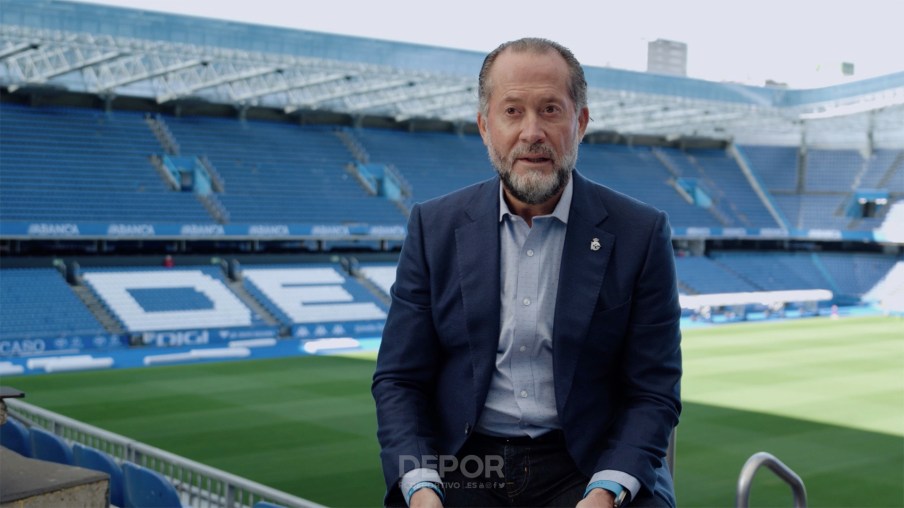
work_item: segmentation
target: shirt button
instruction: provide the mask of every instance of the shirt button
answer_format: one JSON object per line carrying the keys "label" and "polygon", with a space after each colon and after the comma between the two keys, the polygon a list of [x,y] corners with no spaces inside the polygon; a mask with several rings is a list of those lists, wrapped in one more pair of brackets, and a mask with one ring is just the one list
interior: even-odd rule
{"label": "shirt button", "polygon": [[519,349],[520,352],[525,352],[527,347],[522,345]]}
{"label": "shirt button", "polygon": [[524,306],[528,306],[532,303],[531,302],[530,298],[524,298],[522,302]]}
{"label": "shirt button", "polygon": [[520,393],[520,395],[522,398],[526,398],[528,395],[527,391],[526,390],[522,390]]}
{"label": "shirt button", "polygon": [[526,255],[529,257],[532,257],[534,255],[534,251],[531,249],[530,249],[526,251]]}

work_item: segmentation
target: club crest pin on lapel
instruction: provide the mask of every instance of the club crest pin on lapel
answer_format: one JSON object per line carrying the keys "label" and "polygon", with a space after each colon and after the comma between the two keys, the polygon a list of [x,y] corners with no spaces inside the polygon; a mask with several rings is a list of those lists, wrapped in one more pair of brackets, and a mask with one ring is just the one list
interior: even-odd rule
{"label": "club crest pin on lapel", "polygon": [[593,239],[590,244],[590,249],[593,251],[598,251],[601,247],[601,245],[598,238],[593,238]]}

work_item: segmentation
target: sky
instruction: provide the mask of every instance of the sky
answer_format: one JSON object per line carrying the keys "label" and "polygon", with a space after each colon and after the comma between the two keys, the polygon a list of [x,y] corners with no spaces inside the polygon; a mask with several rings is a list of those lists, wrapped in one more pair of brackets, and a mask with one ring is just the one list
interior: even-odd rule
{"label": "sky", "polygon": [[[688,44],[688,77],[762,85],[768,79],[797,88],[815,88],[904,71],[904,0],[546,0],[447,0],[441,2],[426,0],[80,0],[85,2],[299,29],[488,52],[502,42],[526,36],[548,37],[570,48],[584,65],[646,71],[647,43],[660,38]],[[841,74],[841,62],[854,63],[855,75],[847,78]]]}

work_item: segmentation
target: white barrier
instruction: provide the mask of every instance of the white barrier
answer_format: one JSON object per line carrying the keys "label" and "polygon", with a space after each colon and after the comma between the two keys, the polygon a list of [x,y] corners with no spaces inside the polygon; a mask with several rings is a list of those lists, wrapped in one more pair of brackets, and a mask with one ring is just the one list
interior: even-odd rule
{"label": "white barrier", "polygon": [[715,307],[746,305],[752,305],[756,304],[768,306],[777,304],[828,301],[832,299],[833,294],[830,290],[819,289],[813,290],[768,291],[758,292],[724,293],[693,295],[679,295],[680,304],[683,309],[697,309],[708,306]]}
{"label": "white barrier", "polygon": [[245,358],[251,355],[250,349],[242,347],[229,347],[225,348],[216,348],[191,350],[187,352],[146,356],[143,361],[144,366],[163,363],[175,363],[185,361],[192,361],[202,359],[216,359]]}
{"label": "white barrier", "polygon": [[197,462],[38,407],[20,400],[6,399],[10,413],[31,425],[35,425],[57,434],[69,443],[77,442],[97,449],[112,456],[119,463],[128,461],[160,472],[174,485],[184,505],[196,508],[249,508],[261,500],[290,508],[327,508],[319,504]]}

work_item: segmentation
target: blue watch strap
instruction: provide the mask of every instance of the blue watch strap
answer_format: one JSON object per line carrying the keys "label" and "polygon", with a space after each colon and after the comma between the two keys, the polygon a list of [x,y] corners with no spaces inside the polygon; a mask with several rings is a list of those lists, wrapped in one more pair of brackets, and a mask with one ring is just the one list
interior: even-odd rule
{"label": "blue watch strap", "polygon": [[601,488],[610,491],[617,498],[625,489],[625,487],[618,483],[610,480],[599,480],[589,484],[584,493],[584,498],[594,489]]}
{"label": "blue watch strap", "polygon": [[411,496],[417,491],[424,488],[428,488],[434,491],[439,497],[441,501],[444,501],[444,494],[440,486],[433,482],[427,481],[420,481],[412,486],[409,490],[406,497],[406,502],[410,502]]}

